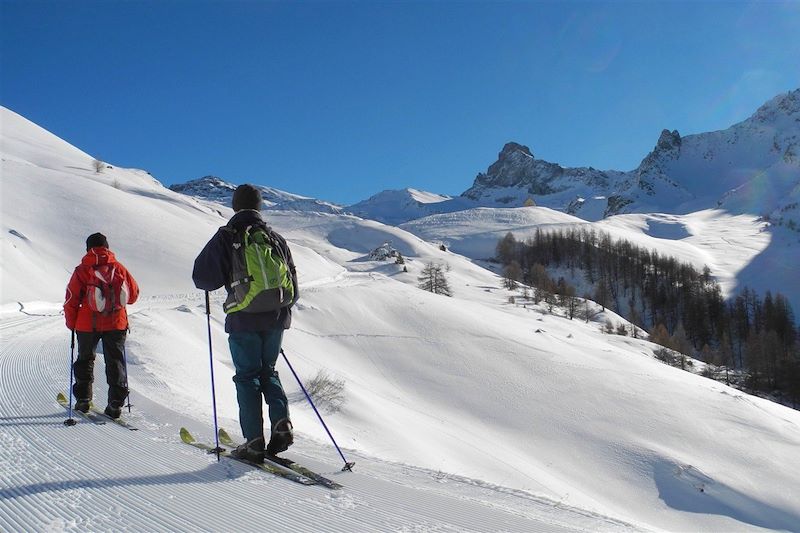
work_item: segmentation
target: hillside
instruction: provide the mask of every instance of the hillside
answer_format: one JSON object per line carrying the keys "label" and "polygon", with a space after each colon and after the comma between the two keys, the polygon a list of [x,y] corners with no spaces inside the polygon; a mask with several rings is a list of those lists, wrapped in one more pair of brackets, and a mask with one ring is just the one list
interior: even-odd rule
{"label": "hillside", "polygon": [[664,214],[638,214],[616,215],[594,223],[544,207],[524,207],[520,208],[480,208],[430,216],[404,223],[400,227],[430,242],[441,242],[453,251],[476,260],[493,259],[498,241],[510,231],[520,242],[532,237],[537,230],[553,230],[584,227],[607,233],[617,240],[625,239],[639,246],[657,251],[692,265],[700,272],[707,265],[720,284],[726,298],[734,296],[746,286],[763,294],[767,291],[780,292],[790,300],[794,308],[800,308],[800,285],[795,274],[795,266],[800,260],[800,241],[794,231],[767,223],[752,215],[733,215],[720,209],[701,211],[684,215]]}
{"label": "hillside", "polygon": [[[284,346],[300,375],[309,380],[321,368],[346,382],[346,405],[326,418],[340,445],[357,463],[355,474],[338,474],[340,461],[282,362],[279,368],[290,396],[298,443],[286,455],[334,477],[346,487],[339,492],[300,487],[199,453],[177,441],[177,427],[186,425],[207,442],[212,433],[206,326],[201,294],[192,288],[189,274],[195,254],[231,213],[227,207],[171,192],[142,171],[109,167],[98,174],[91,167],[92,158],[8,110],[2,108],[2,298],[0,358],[0,530],[90,529],[95,530],[326,530],[330,531],[421,530],[595,531],[661,529],[702,531],[793,530],[800,521],[800,466],[795,459],[800,440],[800,413],[658,363],[647,341],[601,334],[598,326],[613,314],[599,314],[596,322],[571,321],[532,305],[511,305],[498,277],[457,253],[442,250],[403,229],[340,214],[266,210],[265,218],[288,238],[299,269],[301,292],[292,329],[286,333]],[[68,334],[58,313],[66,281],[82,253],[86,235],[99,230],[107,234],[111,247],[142,284],[142,301],[132,307],[128,355],[136,434],[117,427],[61,426],[65,414],[52,398],[67,387]],[[221,295],[215,293],[212,332],[220,423],[238,436],[231,366],[219,303]],[[416,289],[420,267],[430,261],[448,263],[453,299]],[[370,261],[367,253],[387,241],[405,255],[408,273],[391,261]],[[538,212],[558,223],[573,220],[560,213]],[[100,376],[94,397],[103,398],[105,389]]]}

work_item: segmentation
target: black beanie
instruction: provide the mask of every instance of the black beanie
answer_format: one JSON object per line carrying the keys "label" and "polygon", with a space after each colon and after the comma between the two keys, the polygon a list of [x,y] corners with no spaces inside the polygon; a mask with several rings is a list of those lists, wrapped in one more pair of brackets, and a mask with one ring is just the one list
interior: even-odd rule
{"label": "black beanie", "polygon": [[260,191],[252,185],[248,184],[244,184],[239,186],[238,186],[233,195],[232,203],[232,207],[235,212],[246,209],[261,210],[262,199]]}
{"label": "black beanie", "polygon": [[91,235],[87,238],[86,243],[86,247],[87,251],[94,247],[103,247],[108,248],[108,243],[107,238],[103,234],[98,232]]}

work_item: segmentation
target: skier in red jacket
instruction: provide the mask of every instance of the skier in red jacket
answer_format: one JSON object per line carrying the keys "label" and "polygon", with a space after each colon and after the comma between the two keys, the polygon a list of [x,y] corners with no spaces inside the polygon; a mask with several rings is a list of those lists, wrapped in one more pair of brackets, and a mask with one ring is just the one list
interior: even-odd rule
{"label": "skier in red jacket", "polygon": [[94,233],[87,238],[86,245],[87,253],[74,271],[67,287],[64,310],[67,327],[76,334],[78,343],[78,356],[73,366],[74,378],[73,393],[76,399],[75,409],[84,412],[88,412],[92,394],[93,375],[96,345],[102,340],[108,386],[108,404],[104,413],[113,418],[119,418],[124,402],[128,395],[127,374],[124,347],[128,326],[127,313],[124,305],[133,303],[138,299],[139,289],[135,280],[109,249],[106,237],[100,233]]}

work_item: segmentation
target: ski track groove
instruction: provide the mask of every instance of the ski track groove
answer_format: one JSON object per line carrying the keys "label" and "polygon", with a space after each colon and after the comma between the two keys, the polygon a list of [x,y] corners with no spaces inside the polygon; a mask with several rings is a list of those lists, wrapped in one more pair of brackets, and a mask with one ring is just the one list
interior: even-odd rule
{"label": "ski track groove", "polygon": [[[8,492],[16,496],[13,503],[19,508],[11,516],[29,516],[42,525],[51,524],[54,518],[40,512],[39,507],[29,502],[40,499],[59,501],[58,493],[69,491],[76,482],[86,486],[88,497],[108,509],[122,507],[133,515],[148,515],[151,521],[146,527],[167,531],[174,529],[177,523],[195,529],[225,530],[231,526],[228,522],[214,519],[201,504],[192,504],[195,499],[187,500],[168,489],[150,487],[142,499],[129,496],[106,496],[103,489],[114,485],[115,479],[104,480],[100,479],[70,480],[52,484],[43,477],[29,474],[12,476]],[[20,421],[42,415],[26,415],[27,407],[11,399],[24,397],[24,383],[43,384],[57,382],[69,371],[69,335],[56,334],[31,342],[18,337],[5,346],[0,364],[0,382],[5,383],[2,405],[10,408],[8,414]],[[162,500],[184,500],[182,507],[194,510],[193,516],[205,516],[204,520],[196,521],[175,515],[164,509],[170,517],[162,517],[152,513],[149,504],[139,504],[153,497],[154,492]],[[90,470],[99,463],[86,454],[78,453],[73,455],[55,450],[50,457],[57,463],[74,465],[73,471]],[[58,390],[39,386],[40,399],[35,408],[59,410],[66,418],[68,413],[54,402]],[[95,513],[88,507],[84,513],[78,510],[76,514],[60,513],[55,518],[90,526]],[[78,417],[78,425],[85,426],[85,430],[102,437],[107,431],[128,432],[110,422],[104,426],[97,426]],[[19,434],[27,445],[24,452],[37,453],[37,435],[22,424]],[[44,496],[29,497],[24,488],[26,482],[34,481],[41,485],[54,485]],[[63,371],[60,375],[53,367],[41,364],[47,351],[57,363],[60,344],[64,346]],[[147,462],[147,467],[170,467],[175,461],[155,455]],[[235,505],[242,500],[241,495],[229,496],[223,491],[216,495],[219,504]],[[278,520],[282,517],[277,513],[265,513],[268,509],[262,509],[253,515],[253,520]],[[250,474],[248,467],[230,464],[223,466],[228,476],[238,467],[238,476]],[[204,456],[188,446],[185,454],[188,461],[202,463]],[[252,498],[252,509],[259,509],[260,496]],[[186,476],[205,481],[201,475],[187,471]],[[205,460],[207,468],[217,462],[209,457]],[[275,479],[265,483],[271,486],[283,480]],[[302,531],[306,528],[286,528],[287,531]],[[313,520],[313,513],[306,513],[306,519]],[[360,522],[353,521],[350,525],[356,529]],[[18,524],[12,530],[26,530]],[[129,490],[136,494],[137,487]],[[15,323],[27,324],[27,320]],[[58,425],[62,421],[56,418]]]}
{"label": "ski track groove", "polygon": [[[54,400],[58,391],[69,392],[70,333],[63,326],[63,317],[50,317],[0,318],[0,458],[10,465],[11,475],[0,481],[0,531],[60,530],[217,531],[264,530],[279,523],[281,531],[302,532],[310,530],[357,531],[416,530],[473,531],[489,529],[509,531],[555,531],[585,528],[561,525],[551,516],[525,517],[525,510],[549,507],[538,502],[504,510],[501,505],[409,486],[378,473],[377,477],[356,473],[341,476],[346,489],[333,492],[322,487],[302,487],[224,459],[218,465],[216,459],[178,441],[174,423],[153,423],[147,412],[140,432],[131,432],[110,422],[101,427],[79,418],[77,425],[67,429],[62,424],[68,413]],[[95,397],[106,391],[101,362],[95,372]],[[231,524],[230,513],[219,513],[218,508],[236,508],[238,521]],[[606,519],[599,516],[594,526],[611,527]],[[286,509],[291,509],[292,520],[286,521]],[[475,512],[481,513],[481,521],[474,521]],[[330,467],[319,469],[324,474]]]}
{"label": "ski track groove", "polygon": [[[25,340],[15,339],[4,351],[5,355],[0,363],[0,382],[7,384],[2,404],[12,408],[10,414],[19,419],[25,418],[24,406],[11,399],[22,397],[24,390],[22,384],[27,382],[37,384],[58,382],[58,372],[41,364],[47,351],[57,352],[62,335],[53,335],[48,338],[27,345],[34,350],[26,350]],[[140,504],[144,499],[106,495],[102,489],[109,484],[107,480],[88,479],[83,481],[88,487],[89,498],[100,502],[101,506],[110,509],[123,506],[134,514],[148,514],[149,505]],[[83,454],[60,453],[58,449],[51,451],[58,464],[73,464],[73,471],[90,471],[98,463]],[[48,408],[59,411],[67,418],[67,413],[54,401],[58,390],[39,386],[41,401],[35,406],[44,410]],[[41,524],[47,524],[48,517],[39,513],[37,507],[28,503],[29,498],[15,498],[24,511],[21,516],[39,517]],[[109,423],[105,427],[96,426],[90,422],[78,418],[78,424],[100,437],[107,431],[129,431]],[[21,425],[20,435],[28,445],[28,452],[37,453],[37,435]],[[149,518],[154,521],[150,525],[162,530],[168,530],[174,527],[174,520],[165,521],[156,515],[150,514]],[[33,481],[43,485],[50,485],[45,476],[33,476],[21,477],[14,478],[19,487],[25,487],[24,481]],[[63,365],[62,377],[69,372],[69,335],[65,334]],[[77,516],[70,517],[82,523],[92,523],[93,510],[89,508],[85,513],[78,511]],[[65,488],[55,487],[45,494],[49,495],[56,491],[69,490],[73,480],[57,483]],[[26,496],[25,490],[14,488],[13,482],[11,491],[18,496]],[[172,494],[155,488],[163,498],[172,498]],[[60,499],[56,496],[49,496],[42,499]],[[219,523],[216,527],[224,527],[225,523]],[[62,514],[59,518],[71,518]],[[23,364],[31,361],[38,364]],[[53,353],[53,359],[57,359],[57,354]],[[167,464],[157,460],[162,466]]]}

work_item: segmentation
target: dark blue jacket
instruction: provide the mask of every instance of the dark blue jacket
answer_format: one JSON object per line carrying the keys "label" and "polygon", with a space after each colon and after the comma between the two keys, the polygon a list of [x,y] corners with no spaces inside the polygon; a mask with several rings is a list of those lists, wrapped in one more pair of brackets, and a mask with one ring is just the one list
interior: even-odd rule
{"label": "dark blue jacket", "polygon": [[[231,291],[231,259],[233,243],[233,234],[229,229],[243,230],[248,226],[263,226],[278,244],[287,260],[294,287],[294,298],[296,302],[299,292],[295,266],[288,245],[283,237],[267,227],[258,210],[243,210],[236,213],[225,226],[219,229],[196,258],[193,271],[193,280],[196,287],[203,290],[212,291],[224,286],[230,295]],[[288,329],[291,324],[291,307],[285,307],[279,310],[263,313],[252,313],[241,311],[226,315],[225,332],[264,331],[279,328]]]}

